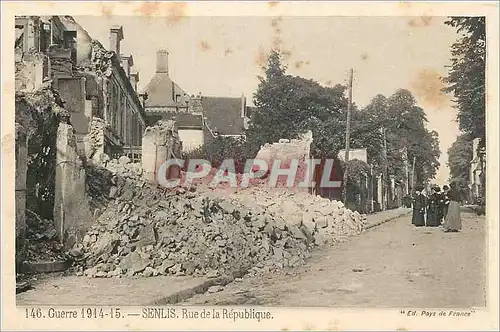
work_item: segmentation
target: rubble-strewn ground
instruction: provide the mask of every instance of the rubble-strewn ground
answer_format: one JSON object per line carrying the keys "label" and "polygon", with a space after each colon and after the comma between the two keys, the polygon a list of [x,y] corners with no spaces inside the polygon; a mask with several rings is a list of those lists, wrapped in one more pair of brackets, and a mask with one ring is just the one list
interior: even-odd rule
{"label": "rubble-strewn ground", "polygon": [[26,248],[27,252],[25,262],[52,262],[67,259],[67,256],[56,237],[57,233],[53,221],[45,219],[41,219],[31,211],[27,211],[26,216],[28,226],[26,232]]}
{"label": "rubble-strewn ground", "polygon": [[[180,305],[257,305],[296,306],[322,306],[371,308],[394,307],[400,308],[417,307],[446,307],[467,308],[473,306],[484,306],[486,281],[486,221],[484,217],[463,211],[464,230],[460,233],[443,233],[441,228],[416,228],[411,225],[409,215],[389,222],[352,238],[348,241],[331,247],[318,248],[312,251],[312,256],[304,266],[285,269],[278,273],[269,273],[259,276],[246,276],[224,287],[215,287],[207,292],[180,303]],[[165,297],[185,286],[184,281],[199,279],[190,277],[175,277],[143,278],[134,277],[112,278],[92,278],[68,276],[41,280],[32,290],[16,295],[18,305],[144,305],[151,304],[160,298]],[[366,218],[371,225],[377,215],[371,215]],[[385,211],[385,219],[390,213]],[[172,282],[170,278],[175,278],[176,282]]]}
{"label": "rubble-strewn ground", "polygon": [[[93,227],[70,252],[80,266],[78,273],[94,277],[101,277],[174,275],[179,276],[187,275],[212,277],[244,271],[254,274],[303,265],[309,256],[311,247],[340,242],[363,231],[363,216],[346,209],[341,202],[334,202],[304,193],[269,192],[261,189],[239,191],[235,196],[227,197],[217,192],[202,191],[191,188],[179,188],[168,190],[146,183],[142,177],[142,170],[139,164],[131,164],[126,157],[108,162],[105,169],[94,169],[89,184],[94,200],[101,203],[101,214]],[[100,204],[92,204],[97,209]]]}
{"label": "rubble-strewn ground", "polygon": [[[25,244],[26,252],[23,260],[23,264],[27,264],[35,262],[48,262],[63,261],[69,258],[68,257],[56,237],[57,232],[55,230],[53,221],[45,219],[42,219],[30,210],[28,210],[26,214],[27,226]],[[28,281],[32,286],[37,277],[30,273],[26,273],[22,271],[16,271],[16,282],[22,287]]]}
{"label": "rubble-strewn ground", "polygon": [[221,292],[197,295],[181,304],[186,305],[257,305],[304,306],[367,307],[428,308],[451,307],[459,308],[482,307],[486,305],[486,234],[487,224],[484,216],[479,216],[464,209],[462,213],[463,231],[459,233],[443,233],[442,228],[416,228],[411,225],[410,216],[403,217],[378,227],[335,247],[323,249],[314,253],[307,265],[291,270],[287,274],[249,278],[229,284]]}

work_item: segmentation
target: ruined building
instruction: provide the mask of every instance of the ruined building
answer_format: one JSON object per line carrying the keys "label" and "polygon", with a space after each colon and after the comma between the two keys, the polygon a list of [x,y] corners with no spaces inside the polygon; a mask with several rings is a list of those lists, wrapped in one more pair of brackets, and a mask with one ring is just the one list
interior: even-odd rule
{"label": "ruined building", "polygon": [[[22,253],[29,219],[35,223],[51,225],[55,231],[55,237],[66,245],[71,245],[87,227],[96,211],[91,209],[86,191],[88,183],[87,171],[88,161],[127,154],[136,159],[141,152],[142,137],[146,124],[143,103],[137,93],[138,74],[133,71],[133,57],[120,54],[120,43],[123,39],[123,30],[120,26],[110,29],[109,50],[95,40],[70,16],[20,16],[15,18],[15,98],[16,211],[16,252]],[[16,261],[22,261],[22,255],[16,255]]]}
{"label": "ruined building", "polygon": [[124,37],[122,27],[110,28],[109,51],[99,42],[92,39],[84,29],[70,16],[49,16],[45,17],[25,16],[16,18],[16,91],[31,91],[40,87],[44,81],[51,81],[53,88],[58,91],[64,103],[64,107],[70,112],[70,121],[75,130],[79,154],[93,159],[103,153],[111,155],[124,154],[133,154],[138,151],[137,147],[141,146],[142,134],[146,125],[146,119],[143,107],[143,102],[137,94],[138,73],[133,71],[133,59],[131,55],[123,55],[120,51],[120,44]]}
{"label": "ruined building", "polygon": [[184,151],[189,151],[199,147],[209,140],[218,136],[237,137],[244,137],[244,130],[248,121],[247,112],[249,108],[245,96],[235,98],[227,97],[214,97],[202,96],[200,92],[196,95],[189,95],[173,81],[169,74],[169,65],[168,58],[169,54],[165,49],[157,50],[156,61],[156,73],[143,91],[148,97],[145,103],[145,109],[148,125],[152,125],[160,120],[175,120]]}

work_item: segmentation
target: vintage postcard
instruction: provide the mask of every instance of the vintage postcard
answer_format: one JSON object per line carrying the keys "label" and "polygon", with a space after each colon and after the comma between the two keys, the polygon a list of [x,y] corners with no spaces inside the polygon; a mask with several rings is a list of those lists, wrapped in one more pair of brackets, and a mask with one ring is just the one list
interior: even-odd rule
{"label": "vintage postcard", "polygon": [[2,1],[2,330],[498,330],[498,74],[499,6],[497,2],[209,2],[54,2]]}

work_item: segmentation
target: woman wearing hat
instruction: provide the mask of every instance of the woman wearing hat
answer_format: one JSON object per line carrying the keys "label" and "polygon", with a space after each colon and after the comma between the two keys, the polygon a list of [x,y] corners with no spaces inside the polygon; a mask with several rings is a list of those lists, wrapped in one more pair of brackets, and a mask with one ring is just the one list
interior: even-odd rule
{"label": "woman wearing hat", "polygon": [[457,232],[462,229],[462,226],[460,212],[460,195],[456,187],[456,183],[452,182],[450,185],[450,189],[448,192],[448,198],[450,202],[448,206],[448,210],[444,221],[443,226],[445,232]]}
{"label": "woman wearing hat", "polygon": [[412,201],[413,208],[412,223],[414,225],[417,227],[425,226],[424,213],[425,215],[425,197],[422,193],[422,187],[417,187],[416,189],[415,196]]}
{"label": "woman wearing hat", "polygon": [[427,213],[427,217],[426,226],[431,227],[436,227],[441,225],[441,214],[440,212],[441,208],[439,203],[440,199],[440,195],[439,194],[440,188],[436,186],[432,186],[431,193],[428,198]]}

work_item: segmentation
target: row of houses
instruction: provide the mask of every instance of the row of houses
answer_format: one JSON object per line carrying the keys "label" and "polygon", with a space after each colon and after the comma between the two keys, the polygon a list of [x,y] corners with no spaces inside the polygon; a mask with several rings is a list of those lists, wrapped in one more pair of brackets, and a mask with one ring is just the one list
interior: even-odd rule
{"label": "row of houses", "polygon": [[171,79],[169,72],[168,52],[163,49],[156,53],[156,72],[142,92],[138,90],[139,72],[135,70],[133,55],[121,53],[121,44],[124,39],[124,32],[121,26],[110,27],[108,48],[95,40],[70,16],[22,16],[15,19],[16,35],[15,51],[16,57],[16,91],[34,91],[50,80],[54,89],[58,91],[70,115],[70,121],[76,132],[79,153],[92,157],[104,153],[111,155],[128,154],[136,158],[139,153],[145,128],[162,119],[175,119],[179,129],[179,135],[185,151],[191,150],[220,135],[238,137],[244,136],[244,130],[248,122],[248,112],[250,108],[245,97],[216,97],[188,94]]}

